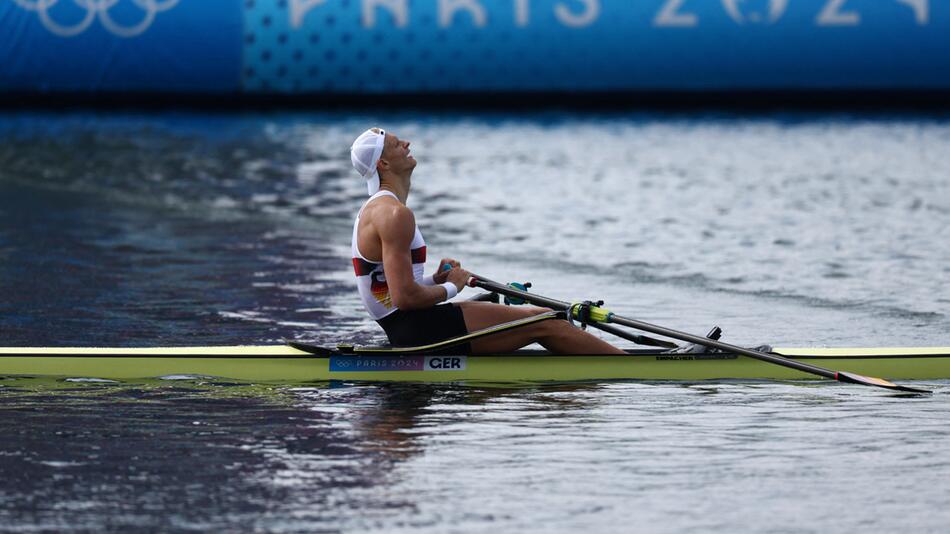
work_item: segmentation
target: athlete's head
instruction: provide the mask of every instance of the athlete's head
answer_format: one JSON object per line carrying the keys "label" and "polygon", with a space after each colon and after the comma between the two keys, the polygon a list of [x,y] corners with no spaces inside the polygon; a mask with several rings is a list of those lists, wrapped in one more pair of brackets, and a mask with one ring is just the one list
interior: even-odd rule
{"label": "athlete's head", "polygon": [[380,186],[380,176],[394,175],[398,177],[408,178],[416,165],[415,159],[411,156],[409,148],[410,142],[399,139],[396,135],[378,128],[370,128],[359,136],[354,142],[351,148],[351,161],[355,169],[367,180],[368,191],[371,196],[378,191]]}

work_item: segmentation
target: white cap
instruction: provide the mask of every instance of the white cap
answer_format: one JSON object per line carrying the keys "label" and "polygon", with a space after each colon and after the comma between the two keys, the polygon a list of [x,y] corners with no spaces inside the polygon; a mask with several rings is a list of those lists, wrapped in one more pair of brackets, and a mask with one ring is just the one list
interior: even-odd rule
{"label": "white cap", "polygon": [[385,140],[385,131],[377,128],[364,131],[354,142],[351,147],[351,162],[355,169],[367,180],[368,194],[371,196],[380,190],[380,182],[377,170],[377,164],[382,154]]}

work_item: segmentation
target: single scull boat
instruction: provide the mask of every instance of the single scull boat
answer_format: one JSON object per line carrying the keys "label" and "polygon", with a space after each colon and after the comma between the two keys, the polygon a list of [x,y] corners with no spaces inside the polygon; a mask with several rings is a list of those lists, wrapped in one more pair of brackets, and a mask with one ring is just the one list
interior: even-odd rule
{"label": "single scull boat", "polygon": [[[0,348],[0,376],[43,376],[127,379],[182,375],[206,376],[242,380],[275,382],[350,381],[451,382],[526,382],[604,380],[679,380],[688,381],[722,379],[776,380],[816,378],[810,374],[731,353],[677,354],[651,349],[633,350],[626,356],[598,356],[554,355],[541,351],[520,351],[506,355],[477,356],[453,355],[450,350],[438,355],[341,352],[302,345],[264,345],[259,346],[182,347],[168,348]],[[950,379],[950,347],[939,348],[865,348],[839,349],[776,348],[773,352],[797,361],[856,373],[908,380]]]}

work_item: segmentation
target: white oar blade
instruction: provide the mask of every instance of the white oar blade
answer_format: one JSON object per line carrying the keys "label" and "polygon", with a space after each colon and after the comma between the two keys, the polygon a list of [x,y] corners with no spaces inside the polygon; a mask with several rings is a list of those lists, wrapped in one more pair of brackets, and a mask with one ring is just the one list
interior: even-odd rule
{"label": "white oar blade", "polygon": [[839,381],[880,387],[894,390],[928,394],[932,391],[912,387],[899,385],[883,379],[875,377],[870,377],[853,373],[838,371],[836,374]]}

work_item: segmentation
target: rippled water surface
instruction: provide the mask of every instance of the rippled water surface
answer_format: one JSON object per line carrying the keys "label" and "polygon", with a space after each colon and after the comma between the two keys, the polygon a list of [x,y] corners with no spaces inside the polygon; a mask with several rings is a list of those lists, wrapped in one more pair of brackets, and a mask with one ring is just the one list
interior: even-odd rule
{"label": "rippled water surface", "polygon": [[[565,114],[233,114],[0,114],[0,346],[127,346],[272,343],[287,340],[382,342],[357,299],[348,257],[352,217],[365,197],[365,187],[348,165],[351,138],[376,123],[410,140],[418,162],[410,202],[429,244],[431,269],[443,255],[493,279],[532,281],[537,292],[567,299],[604,298],[614,311],[701,334],[720,323],[729,342],[816,346],[947,346],[950,338],[950,121],[941,116]],[[313,384],[306,387],[177,380],[112,383],[18,378],[0,383],[0,531],[117,529],[311,531],[575,531],[584,529],[656,532],[943,531],[950,516],[947,383],[937,382],[933,396],[908,398],[851,386],[817,383],[613,383],[504,388]]]}

